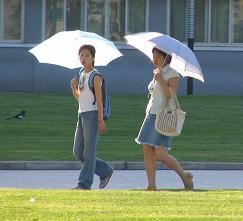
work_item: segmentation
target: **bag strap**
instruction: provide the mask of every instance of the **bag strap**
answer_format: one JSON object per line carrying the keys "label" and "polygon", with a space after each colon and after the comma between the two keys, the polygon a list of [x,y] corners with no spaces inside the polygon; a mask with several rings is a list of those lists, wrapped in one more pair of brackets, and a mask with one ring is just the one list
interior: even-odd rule
{"label": "bag strap", "polygon": [[80,79],[83,72],[84,72],[84,68],[82,67],[81,67],[78,74],[78,79]]}
{"label": "bag strap", "polygon": [[74,78],[79,82],[80,78],[80,76],[82,73],[84,69],[83,68],[82,66],[79,70],[75,70],[74,74]]}
{"label": "bag strap", "polygon": [[99,71],[96,69],[94,69],[90,75],[89,78],[88,84],[90,89],[92,89],[94,86],[94,81],[93,80],[96,75],[99,75],[102,79],[103,82],[103,78]]}
{"label": "bag strap", "polygon": [[178,98],[175,91],[171,88],[170,87],[171,97],[173,101],[174,101],[175,105],[177,108],[177,109],[181,110]]}
{"label": "bag strap", "polygon": [[96,100],[94,85],[94,77],[97,75],[101,77],[102,79],[102,84],[104,84],[104,80],[102,76],[98,70],[96,69],[94,69],[90,75],[89,77],[88,84],[88,85],[94,96],[93,106],[95,104]]}
{"label": "bag strap", "polygon": [[170,98],[172,100],[175,105],[176,108],[180,110],[181,110],[178,98],[177,97],[176,93],[170,86],[169,89],[171,94],[171,98],[170,97],[169,99],[166,95],[165,102],[163,102],[162,110],[163,108],[163,110],[168,106],[168,102]]}

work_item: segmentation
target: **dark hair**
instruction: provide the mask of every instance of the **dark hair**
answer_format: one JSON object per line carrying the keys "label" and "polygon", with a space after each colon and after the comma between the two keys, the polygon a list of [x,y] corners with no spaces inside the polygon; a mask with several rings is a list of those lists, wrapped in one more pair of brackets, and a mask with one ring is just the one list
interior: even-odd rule
{"label": "dark hair", "polygon": [[[90,52],[92,57],[95,58],[95,55],[96,51],[94,46],[85,44],[86,45],[82,45],[79,49],[78,56],[79,56],[82,50],[86,49]],[[93,65],[94,67],[94,63],[93,61]]]}
{"label": "dark hair", "polygon": [[155,50],[156,51],[160,54],[165,58],[166,58],[165,66],[167,64],[170,64],[172,58],[171,55],[170,55],[159,49],[155,47],[153,47],[152,52],[152,54]]}

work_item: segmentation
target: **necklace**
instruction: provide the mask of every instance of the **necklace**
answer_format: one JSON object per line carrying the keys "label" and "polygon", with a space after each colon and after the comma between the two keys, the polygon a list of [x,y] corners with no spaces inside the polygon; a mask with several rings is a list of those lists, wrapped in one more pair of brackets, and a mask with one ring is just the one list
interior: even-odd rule
{"label": "necklace", "polygon": [[81,76],[79,80],[79,88],[80,90],[83,89],[85,80],[86,78],[85,73],[84,71],[81,75]]}

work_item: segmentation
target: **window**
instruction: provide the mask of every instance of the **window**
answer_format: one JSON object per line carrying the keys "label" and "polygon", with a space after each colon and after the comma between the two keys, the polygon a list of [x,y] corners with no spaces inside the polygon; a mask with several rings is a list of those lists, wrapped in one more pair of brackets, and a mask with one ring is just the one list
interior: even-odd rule
{"label": "window", "polygon": [[215,0],[211,1],[211,42],[216,42],[224,43],[229,41],[229,1],[227,0]]}
{"label": "window", "polygon": [[45,38],[51,37],[52,35],[56,33],[64,30],[64,1],[62,0],[46,0],[46,6],[45,25]]}
{"label": "window", "polygon": [[[243,43],[243,0],[195,0],[195,29],[194,36],[195,42],[210,43]],[[187,37],[186,28],[186,0],[170,0],[170,35],[181,41],[186,41]]]}
{"label": "window", "polygon": [[105,34],[105,0],[89,0],[87,6],[87,31],[92,32],[94,32],[102,36],[106,35]]}
{"label": "window", "polygon": [[113,41],[122,41],[123,36],[129,33],[133,33],[141,31],[146,31],[146,10],[147,0],[46,0],[46,18],[45,39],[60,31],[65,30],[77,30],[77,29],[85,31],[94,32]]}
{"label": "window", "polygon": [[23,0],[0,0],[0,40],[7,41],[18,41],[22,39],[22,27],[23,21],[22,23],[23,11]]}
{"label": "window", "polygon": [[131,0],[129,1],[129,5],[128,28],[128,33],[133,33],[145,31],[146,23],[145,17],[146,13],[146,0]]}
{"label": "window", "polygon": [[[203,0],[199,0],[195,1],[195,17],[194,24],[195,22],[194,37],[196,42],[207,42],[208,40],[208,15],[207,4],[204,3],[207,1]],[[205,13],[202,13],[203,12]]]}
{"label": "window", "polygon": [[181,41],[185,42],[186,40],[186,0],[171,0],[171,4],[170,23],[170,35],[175,38]]}
{"label": "window", "polygon": [[125,34],[125,1],[123,0],[110,0],[109,3],[108,15],[109,21],[109,27],[108,36],[107,36],[110,40],[115,41],[122,41],[122,38]]}
{"label": "window", "polygon": [[233,42],[238,42],[243,43],[243,1],[241,0],[235,0],[234,6],[233,29]]}
{"label": "window", "polygon": [[79,29],[84,30],[85,14],[85,1],[83,0],[68,0],[66,6],[66,30],[72,30]]}

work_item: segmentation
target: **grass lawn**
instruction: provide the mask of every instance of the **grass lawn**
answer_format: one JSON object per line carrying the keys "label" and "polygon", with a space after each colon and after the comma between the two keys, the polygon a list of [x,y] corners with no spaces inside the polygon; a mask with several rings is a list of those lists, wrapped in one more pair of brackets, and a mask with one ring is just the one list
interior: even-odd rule
{"label": "grass lawn", "polygon": [[28,190],[0,189],[0,220],[49,220],[63,220],[67,221],[71,220],[90,221],[106,221],[110,220],[119,221],[145,220],[143,221],[176,220],[194,221],[201,220],[227,220],[238,221],[243,220],[243,191],[230,190],[218,191],[200,191],[188,192],[176,190],[172,191],[165,190],[156,192],[138,191],[110,191],[81,191],[59,190]]}
{"label": "grass lawn", "polygon": [[[0,93],[0,160],[75,160],[72,154],[72,147],[77,115],[77,104],[70,94],[48,94],[26,93]],[[182,135],[173,139],[173,147],[172,154],[182,161],[243,162],[243,96],[180,96],[180,102],[183,110],[187,111],[186,121],[183,128]],[[143,159],[141,146],[136,144],[134,139],[138,133],[144,117],[144,113],[147,101],[147,95],[112,95],[112,114],[111,118],[107,123],[108,131],[105,135],[101,137],[97,152],[98,156],[110,161],[142,161]],[[6,120],[4,119],[22,110],[28,111],[25,120]]]}

